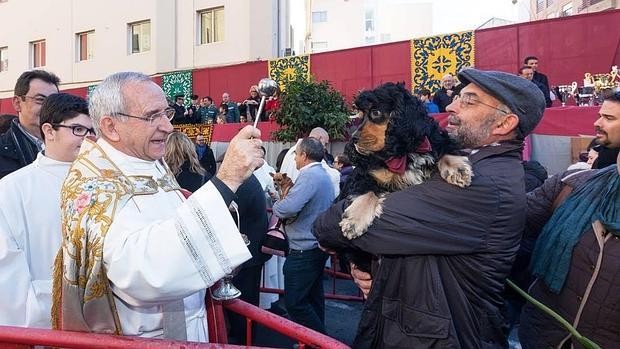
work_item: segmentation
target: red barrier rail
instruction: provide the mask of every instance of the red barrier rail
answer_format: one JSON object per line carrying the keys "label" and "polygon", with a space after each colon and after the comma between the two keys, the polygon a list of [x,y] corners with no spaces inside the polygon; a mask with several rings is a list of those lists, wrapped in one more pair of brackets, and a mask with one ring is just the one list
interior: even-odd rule
{"label": "red barrier rail", "polygon": [[[206,307],[210,343],[185,342],[160,339],[153,339],[131,336],[119,336],[91,333],[40,329],[5,326],[0,326],[0,348],[7,349],[29,349],[36,345],[41,346],[58,347],[74,349],[172,349],[218,349],[265,348],[252,346],[252,323],[255,322],[295,340],[299,343],[299,348],[305,348],[309,345],[314,348],[339,349],[349,347],[337,340],[293,322],[287,319],[271,313],[238,299],[225,302],[212,301],[209,291],[206,297]],[[227,345],[227,330],[223,312],[224,308],[247,318],[247,334],[248,341],[246,346]]]}
{"label": "red barrier rail", "polygon": [[251,345],[252,332],[252,320],[265,327],[269,328],[287,336],[299,342],[301,349],[307,344],[313,348],[340,349],[350,348],[350,347],[328,336],[293,322],[287,319],[263,310],[255,306],[237,299],[231,301],[220,303],[224,308],[246,317],[248,325],[247,328],[247,345]]}
{"label": "red barrier rail", "polygon": [[152,339],[130,336],[118,336],[81,332],[63,331],[16,327],[4,326],[0,326],[0,347],[4,348],[21,349],[25,349],[35,345],[48,346],[77,349],[163,349],[184,348],[189,349],[193,348],[208,349],[234,349],[249,348],[246,346],[227,345],[216,343],[207,343],[185,342],[174,341],[158,339]]}

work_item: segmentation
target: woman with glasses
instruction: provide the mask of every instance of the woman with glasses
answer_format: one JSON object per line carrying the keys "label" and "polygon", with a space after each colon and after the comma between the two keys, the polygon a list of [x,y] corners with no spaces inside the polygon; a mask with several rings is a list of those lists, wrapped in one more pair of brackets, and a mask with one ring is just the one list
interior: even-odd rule
{"label": "woman with glasses", "polygon": [[185,189],[193,192],[199,189],[205,182],[206,171],[200,164],[194,145],[190,139],[184,134],[180,132],[173,132],[167,138],[164,158],[171,170],[180,186]]}

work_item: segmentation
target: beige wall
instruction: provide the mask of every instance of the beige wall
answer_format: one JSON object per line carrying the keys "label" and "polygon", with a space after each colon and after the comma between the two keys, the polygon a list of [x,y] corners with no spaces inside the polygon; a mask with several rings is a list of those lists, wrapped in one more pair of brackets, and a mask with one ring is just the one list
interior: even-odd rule
{"label": "beige wall", "polygon": [[[78,87],[92,84],[113,72],[130,70],[153,74],[179,70],[272,58],[278,55],[278,28],[277,7],[279,3],[286,11],[288,0],[106,0],[10,0],[0,4],[0,21],[3,27],[0,31],[0,47],[8,46],[9,68],[7,72],[0,72],[0,98],[10,96],[16,80],[23,71],[31,69],[29,41],[46,39],[46,69],[60,76],[64,88]],[[197,11],[221,6],[225,8],[224,42],[199,45],[199,20]],[[151,51],[131,55],[129,45],[128,23],[151,20]],[[76,52],[76,33],[95,30],[94,55],[93,60],[78,62]],[[282,10],[280,28],[288,28],[288,13]],[[288,29],[281,37],[281,52],[288,40]]]}
{"label": "beige wall", "polygon": [[[378,0],[352,0],[344,1],[322,0],[312,0],[312,12],[327,11],[327,22],[317,23],[312,23],[312,42],[327,42],[327,49],[313,49],[312,52],[321,52],[388,42],[404,40],[427,35],[432,32],[432,2],[412,3],[395,1],[389,2]],[[365,18],[365,8],[374,8],[375,20],[374,42],[366,43]],[[389,34],[389,40],[382,40],[382,34]]]}

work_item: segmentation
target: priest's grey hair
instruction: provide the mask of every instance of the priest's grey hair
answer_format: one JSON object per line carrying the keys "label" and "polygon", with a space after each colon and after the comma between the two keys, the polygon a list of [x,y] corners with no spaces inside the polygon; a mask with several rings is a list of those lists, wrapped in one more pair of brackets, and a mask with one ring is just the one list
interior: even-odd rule
{"label": "priest's grey hair", "polygon": [[127,83],[144,82],[152,82],[151,78],[143,73],[135,72],[118,72],[107,77],[95,88],[89,98],[89,113],[93,121],[94,128],[99,136],[101,135],[99,124],[102,117],[106,115],[113,116],[126,119],[126,117],[117,114],[125,111],[125,98],[123,94],[123,88]]}

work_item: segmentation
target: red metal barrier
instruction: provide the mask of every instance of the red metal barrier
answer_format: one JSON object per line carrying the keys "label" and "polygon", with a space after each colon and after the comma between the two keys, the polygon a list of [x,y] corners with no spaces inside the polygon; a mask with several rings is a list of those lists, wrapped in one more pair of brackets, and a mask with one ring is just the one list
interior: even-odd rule
{"label": "red metal barrier", "polygon": [[158,339],[148,339],[139,337],[127,336],[118,336],[90,333],[39,329],[16,327],[0,326],[0,348],[24,349],[35,345],[79,349],[164,349],[183,348],[188,349],[192,348],[209,349],[235,349],[248,348],[247,346],[225,345],[217,343],[202,343],[173,341]]}
{"label": "red metal barrier", "polygon": [[252,331],[251,323],[254,321],[264,326],[298,341],[301,347],[308,345],[314,348],[322,348],[331,349],[350,348],[350,347],[332,338],[279,316],[263,310],[255,306],[237,299],[230,301],[221,303],[222,307],[248,318],[247,335],[248,345],[251,345]]}
{"label": "red metal barrier", "polygon": [[[34,345],[78,349],[164,349],[190,349],[194,348],[207,349],[218,349],[265,348],[251,346],[252,330],[252,321],[291,338],[298,342],[301,348],[308,346],[315,348],[325,348],[330,349],[349,348],[348,346],[332,338],[257,307],[238,299],[225,302],[220,302],[212,300],[209,289],[206,299],[206,304],[209,338],[210,343],[183,342],[158,339],[150,339],[132,336],[117,336],[91,333],[28,328],[4,326],[0,326],[0,348],[7,349],[30,349]],[[227,345],[227,331],[224,317],[223,308],[239,314],[247,319],[247,335],[248,341],[247,346]]]}

